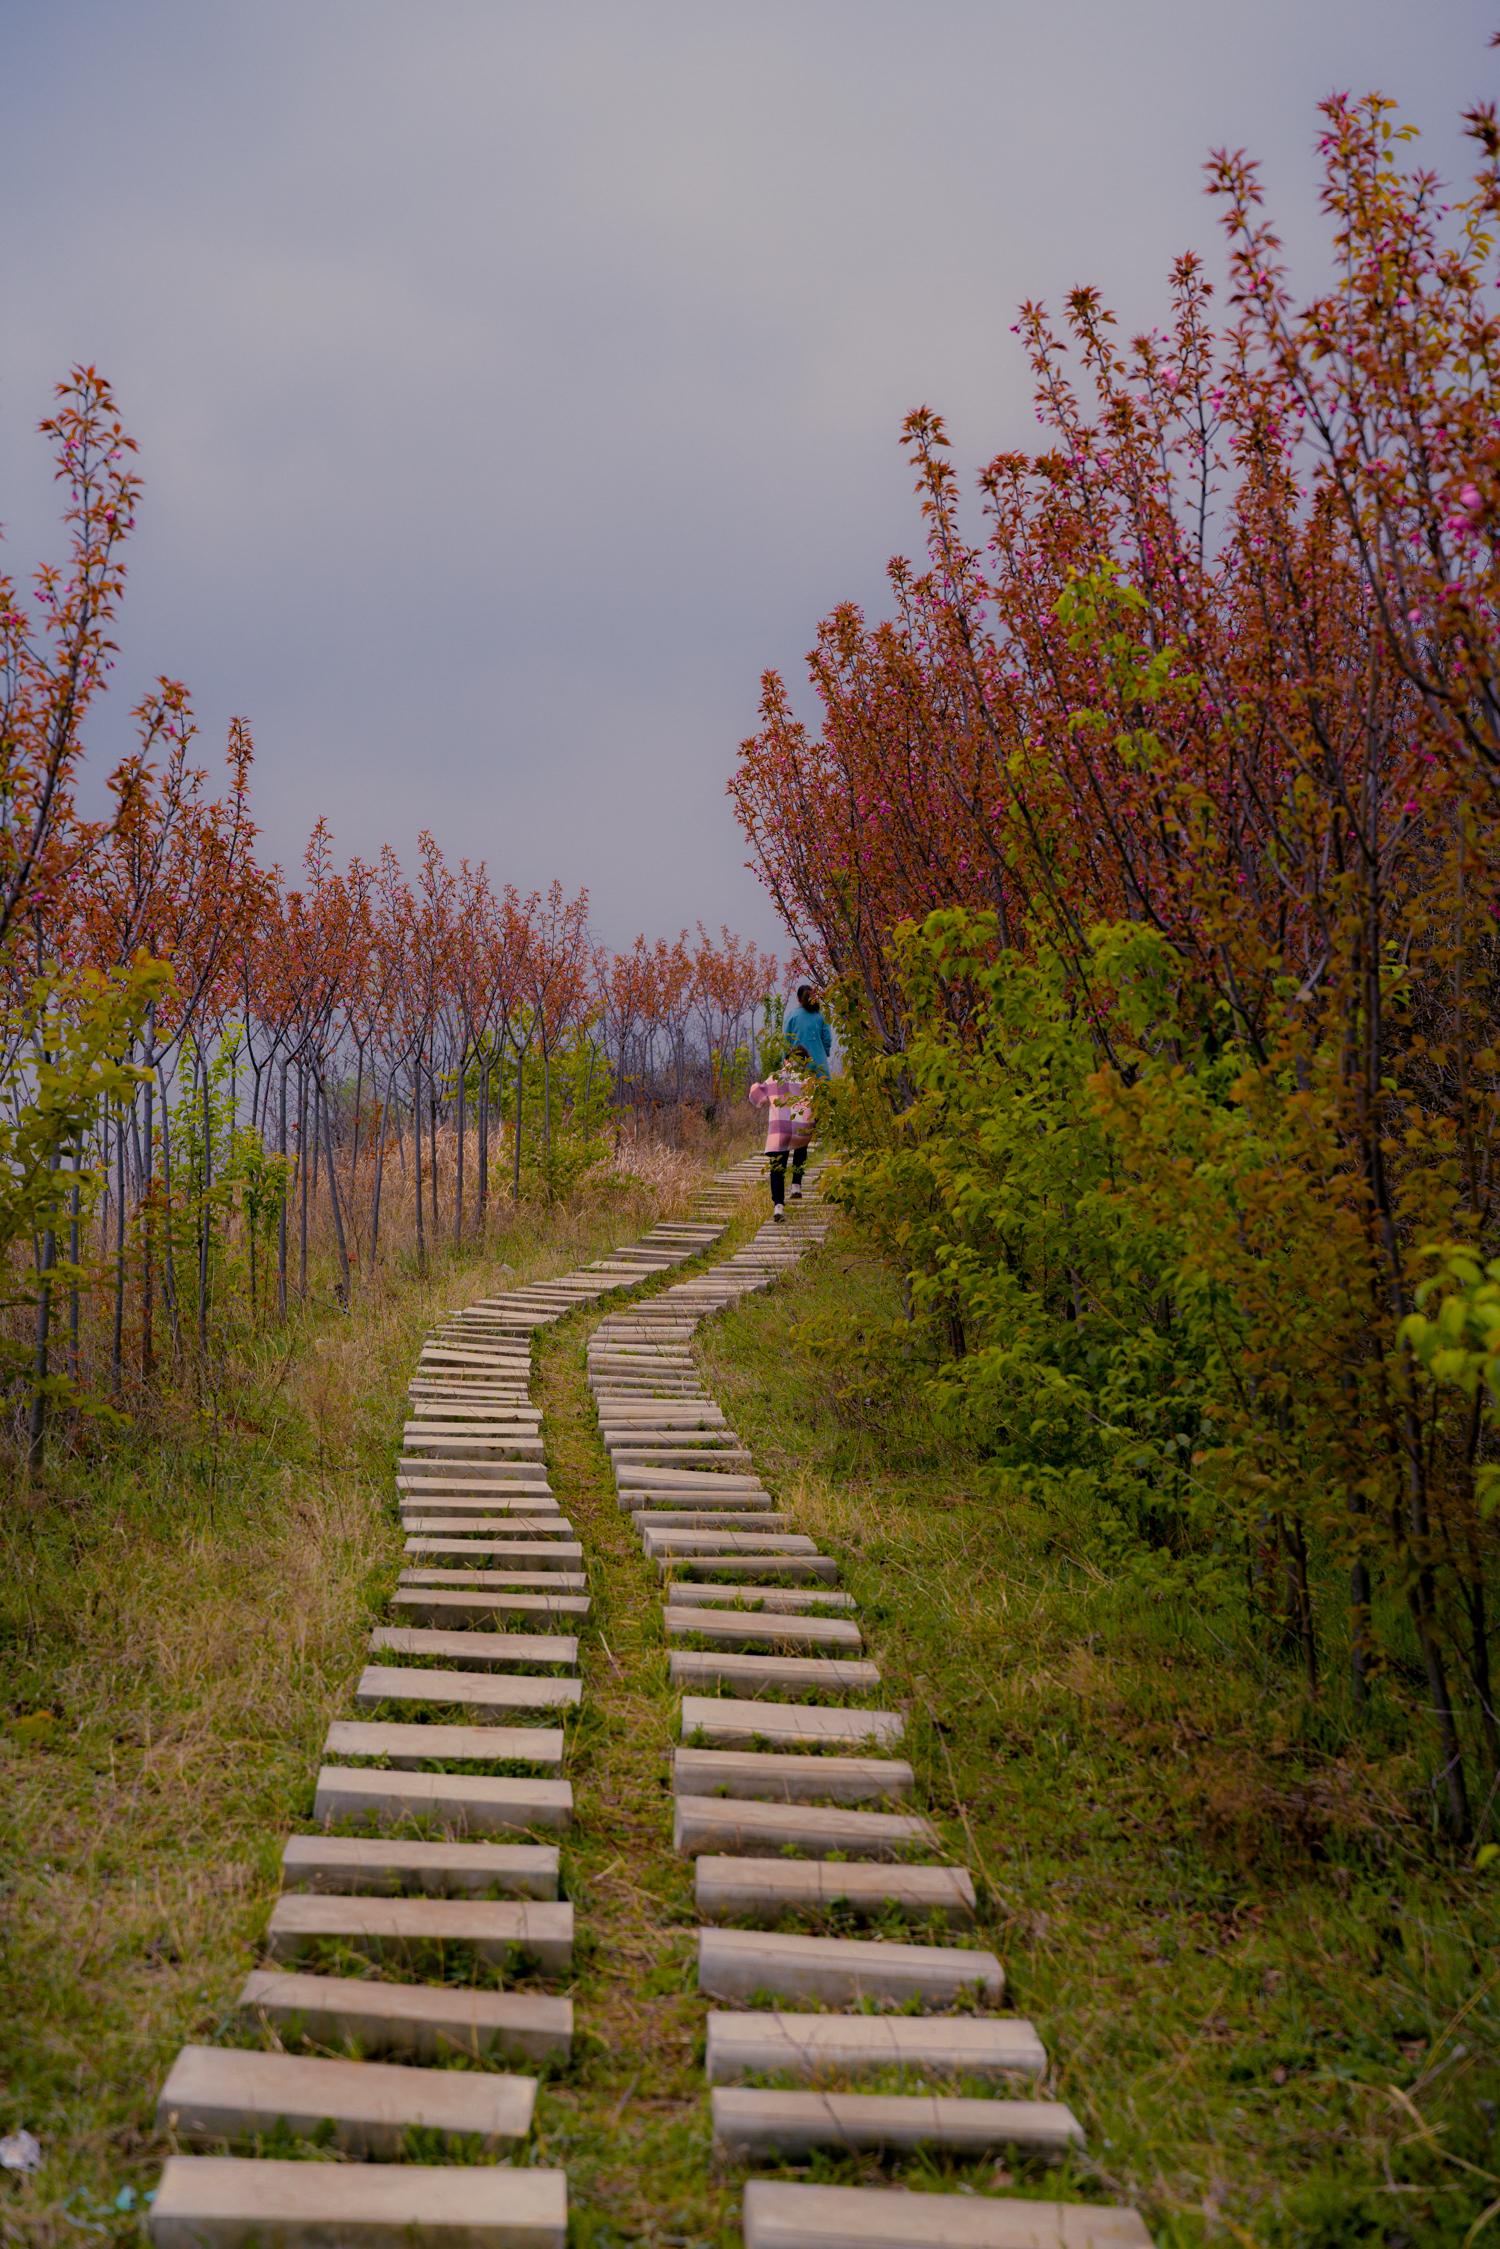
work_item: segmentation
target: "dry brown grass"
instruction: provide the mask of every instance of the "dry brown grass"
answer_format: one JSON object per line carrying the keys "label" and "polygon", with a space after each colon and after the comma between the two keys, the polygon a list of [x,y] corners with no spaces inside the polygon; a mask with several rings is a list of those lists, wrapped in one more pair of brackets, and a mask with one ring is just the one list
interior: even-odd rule
{"label": "dry brown grass", "polygon": [[45,1492],[10,1491],[0,1526],[0,1646],[5,1647],[0,1733],[0,1851],[5,1887],[0,1956],[0,2131],[24,2125],[40,2137],[46,2161],[34,2181],[0,2175],[0,2240],[46,2244],[138,2236],[138,2217],[113,2205],[150,2187],[162,2152],[151,2127],[156,2091],[180,2042],[217,2033],[256,1951],[285,1834],[306,1819],[325,1725],[344,1708],[368,1627],[396,1573],[399,1541],[389,1489],[405,1388],[421,1334],[443,1311],[519,1279],[570,1269],[680,1205],[690,1185],[673,1150],[655,1168],[554,1212],[526,1210],[480,1254],[446,1261],[425,1280],[389,1278],[361,1294],[347,1320],[324,1310],[302,1321],[290,1341],[266,1339],[197,1399],[171,1399],[133,1437],[65,1461]]}

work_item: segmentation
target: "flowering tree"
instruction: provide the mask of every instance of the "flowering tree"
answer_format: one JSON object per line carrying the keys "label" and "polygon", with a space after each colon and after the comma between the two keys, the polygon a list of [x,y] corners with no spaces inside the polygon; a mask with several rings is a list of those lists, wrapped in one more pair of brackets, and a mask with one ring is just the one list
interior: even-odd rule
{"label": "flowering tree", "polygon": [[1451,1833],[1471,1828],[1473,1763],[1500,1774],[1492,1669],[1497,1528],[1484,1502],[1485,1417],[1430,1378],[1409,1327],[1435,1242],[1483,1247],[1493,1236],[1497,1106],[1496,422],[1493,239],[1500,135],[1488,109],[1468,120],[1481,158],[1471,193],[1453,202],[1418,168],[1386,101],[1326,104],[1324,203],[1333,225],[1336,285],[1294,312],[1252,164],[1223,154],[1208,169],[1230,244],[1231,313],[1221,321],[1199,260],[1178,261],[1167,324],[1125,343],[1095,291],[1075,291],[1060,326],[1035,302],[1019,312],[1047,449],[997,457],[980,477],[981,535],[969,537],[941,418],[924,408],[905,427],[927,534],[923,563],[891,566],[891,617],[873,626],[847,606],[823,624],[810,664],[822,725],[804,726],[774,673],[732,787],[755,858],[797,944],[836,974],[856,1067],[833,1112],[854,1152],[845,1190],[902,1255],[957,1363],[944,1392],[1000,1455],[1100,1489],[1134,1539],[1192,1569],[1247,1571],[1270,1630],[1297,1651],[1311,1692],[1323,1691],[1325,1641],[1343,1642],[1354,1711],[1410,1682],[1434,1729],[1436,1794]]}

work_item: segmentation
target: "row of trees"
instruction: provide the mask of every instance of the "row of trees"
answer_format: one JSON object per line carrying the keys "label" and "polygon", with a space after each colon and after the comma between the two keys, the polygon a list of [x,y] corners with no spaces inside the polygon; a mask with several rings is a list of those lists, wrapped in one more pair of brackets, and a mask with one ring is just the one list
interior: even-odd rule
{"label": "row of trees", "polygon": [[148,1391],[170,1364],[199,1363],[243,1321],[285,1316],[326,1252],[342,1300],[379,1260],[482,1236],[496,1198],[564,1191],[632,1112],[637,1127],[675,1134],[689,1102],[709,1106],[745,1084],[754,1021],[777,962],[726,930],[609,953],[590,934],[587,895],[497,887],[483,863],[450,863],[426,835],[413,873],[392,852],[340,865],[320,824],[295,883],[258,857],[250,794],[252,739],[234,722],[221,794],[193,762],[195,723],[186,688],[163,678],[134,711],[139,746],[109,778],[110,802],[95,818],[80,810],[89,717],[109,680],[126,542],[140,496],[131,443],[98,371],[77,369],[47,422],[72,543],[67,563],[38,571],[29,599],[0,577],[0,1226],[11,1277],[9,1363],[26,1396],[32,1458],[39,1457],[50,1400],[89,1388],[114,1397]]}
{"label": "row of trees", "polygon": [[890,618],[837,609],[809,659],[822,723],[805,727],[773,673],[733,793],[763,875],[799,948],[836,977],[854,1069],[830,1097],[849,1199],[900,1259],[946,1361],[937,1379],[957,1421],[1056,1506],[1083,1509],[1127,1577],[1249,1603],[1262,1639],[1296,1654],[1310,1691],[1356,1726],[1418,1713],[1433,1730],[1435,1805],[1455,1837],[1495,1817],[1500,1761],[1494,1667],[1499,1544],[1494,1416],[1500,1397],[1496,1168],[1500,1081],[1500,428],[1494,288],[1500,137],[1492,109],[1470,113],[1478,174],[1462,196],[1419,167],[1387,101],[1326,104],[1323,202],[1333,233],[1328,289],[1297,310],[1251,162],[1222,154],[1209,167],[1230,246],[1230,313],[1220,318],[1199,260],[1177,263],[1168,324],[1125,343],[1095,291],[1074,292],[1061,328],[1035,303],[1019,314],[1047,449],[1000,454],[981,475],[982,527],[970,533],[940,418],[924,409],[905,426],[927,530],[924,561],[892,564]]}

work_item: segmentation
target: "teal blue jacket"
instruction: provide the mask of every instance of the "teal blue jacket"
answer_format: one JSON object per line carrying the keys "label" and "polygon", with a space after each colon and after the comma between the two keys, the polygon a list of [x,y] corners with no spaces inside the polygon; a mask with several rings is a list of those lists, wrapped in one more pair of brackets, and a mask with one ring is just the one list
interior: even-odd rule
{"label": "teal blue jacket", "polygon": [[788,1014],[785,1024],[785,1034],[789,1042],[802,1045],[807,1051],[814,1074],[820,1077],[828,1077],[832,1045],[831,1029],[823,1012],[805,1009],[799,1006]]}

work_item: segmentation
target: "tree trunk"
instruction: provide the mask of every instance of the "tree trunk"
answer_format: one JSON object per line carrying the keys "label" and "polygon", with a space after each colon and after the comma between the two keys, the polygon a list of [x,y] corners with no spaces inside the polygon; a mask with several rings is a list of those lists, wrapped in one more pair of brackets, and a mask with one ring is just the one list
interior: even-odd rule
{"label": "tree trunk", "polygon": [[372,1083],[379,1112],[379,1120],[372,1194],[370,1249],[370,1265],[373,1273],[377,1260],[384,1158],[389,1107],[389,1101],[381,1103],[379,1098],[378,1077],[372,1064]]}
{"label": "tree trunk", "polygon": [[467,1056],[461,1052],[459,1066],[456,1105],[456,1163],[454,1229],[454,1246],[456,1250],[462,1247],[465,1176],[466,1070]]}
{"label": "tree trunk", "polygon": [[198,1057],[201,1122],[203,1137],[202,1209],[199,1244],[198,1343],[205,1362],[208,1354],[212,1239],[212,1213],[211,1194],[213,1178],[211,1093],[209,1071],[206,1059],[200,1051]]}
{"label": "tree trunk", "polygon": [[426,1273],[426,1246],[424,1224],[422,1157],[421,1067],[419,1061],[413,1061],[413,1128],[416,1240],[419,1269]]}
{"label": "tree trunk", "polygon": [[279,1316],[284,1323],[287,1313],[287,1263],[288,1229],[286,1161],[288,1153],[287,1060],[282,1057],[279,1071],[279,1151],[282,1161],[279,1189],[277,1235],[277,1292]]}
{"label": "tree trunk", "polygon": [[321,1116],[324,1151],[328,1175],[331,1206],[340,1268],[339,1301],[346,1311],[349,1307],[351,1299],[351,1278],[343,1213],[334,1160],[329,1107],[325,1087],[320,1073],[317,1080],[316,1099]]}
{"label": "tree trunk", "polygon": [[521,1142],[524,1082],[524,1050],[518,1050],[516,1064],[513,1166],[513,1202],[519,1204],[521,1189]]}
{"label": "tree trunk", "polygon": [[44,1387],[48,1378],[52,1292],[51,1274],[56,1260],[56,1232],[50,1225],[43,1234],[36,1311],[33,1362],[33,1383],[28,1422],[27,1467],[33,1481],[40,1476],[44,1463],[47,1397]]}

